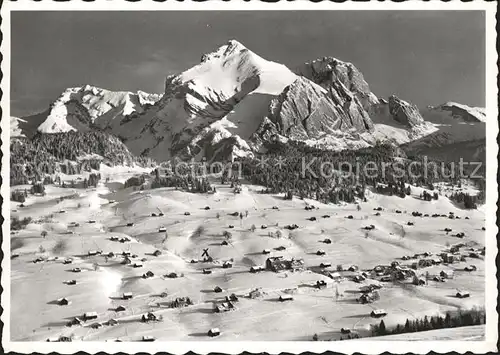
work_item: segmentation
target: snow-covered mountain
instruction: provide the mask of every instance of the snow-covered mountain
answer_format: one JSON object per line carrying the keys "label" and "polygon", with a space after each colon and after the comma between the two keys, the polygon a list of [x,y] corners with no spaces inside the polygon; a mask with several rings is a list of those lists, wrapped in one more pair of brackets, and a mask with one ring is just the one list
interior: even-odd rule
{"label": "snow-covered mountain", "polygon": [[428,107],[429,110],[437,113],[442,112],[448,113],[453,118],[467,123],[486,122],[486,117],[485,108],[479,107],[472,107],[454,102],[447,102],[436,107]]}
{"label": "snow-covered mountain", "polygon": [[24,126],[30,135],[34,134],[33,128],[42,133],[57,133],[73,131],[87,131],[93,125],[102,129],[112,128],[114,124],[114,120],[129,116],[135,113],[142,113],[147,106],[150,106],[160,99],[161,95],[155,94],[150,94],[140,91],[136,93],[126,92],[116,92],[103,89],[88,85],[81,87],[75,87],[66,89],[50,106],[44,113],[24,118],[24,121],[35,121],[39,124],[36,128]]}
{"label": "snow-covered mountain", "polygon": [[388,140],[398,145],[420,139],[438,130],[437,126],[428,122],[416,106],[395,96],[383,100],[372,93],[361,72],[352,64],[328,56],[303,64],[293,71],[281,64],[264,59],[235,40],[231,40],[213,52],[202,56],[201,63],[177,75],[167,76],[165,84],[165,91],[162,95],[139,92],[115,92],[88,86],[67,89],[44,113],[22,118],[26,122],[19,125],[21,129],[50,133],[99,129],[118,136],[134,154],[150,157],[160,162],[175,157],[186,158],[231,159],[265,150],[268,142],[298,142],[325,149],[356,149],[372,145],[379,141]]}

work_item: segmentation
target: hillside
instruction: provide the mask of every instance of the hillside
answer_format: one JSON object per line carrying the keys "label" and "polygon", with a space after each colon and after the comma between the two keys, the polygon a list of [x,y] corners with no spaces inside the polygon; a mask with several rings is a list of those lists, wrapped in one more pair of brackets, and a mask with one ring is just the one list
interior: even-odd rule
{"label": "hillside", "polygon": [[[194,194],[171,188],[137,190],[123,187],[123,182],[135,173],[105,168],[98,188],[68,190],[56,185],[47,186],[45,197],[29,195],[23,206],[11,201],[11,216],[18,218],[32,217],[32,222],[11,236],[12,266],[11,334],[14,341],[41,341],[66,336],[85,341],[138,341],[145,335],[160,340],[208,340],[207,331],[217,326],[222,334],[215,340],[293,340],[310,341],[315,333],[322,340],[337,340],[344,336],[340,328],[349,328],[361,337],[370,336],[372,327],[381,321],[369,315],[375,309],[385,309],[388,313],[383,319],[388,327],[403,323],[409,318],[438,315],[451,311],[484,306],[484,286],[485,264],[482,256],[475,258],[468,256],[484,246],[484,212],[477,210],[461,210],[444,196],[430,202],[419,199],[420,188],[412,187],[412,195],[404,199],[367,192],[368,202],[359,201],[359,209],[353,204],[328,205],[307,199],[286,200],[280,195],[259,193],[263,186],[244,184],[240,194],[214,176],[212,182],[217,191],[212,194]],[[427,258],[418,254],[429,253],[435,258],[459,243],[465,243],[458,251],[466,260],[420,267],[414,273],[420,277],[430,276],[426,284],[416,286],[410,281],[382,281],[372,270],[379,264],[390,270],[391,262],[396,261],[404,268]],[[255,273],[249,272],[252,266],[266,265],[266,259],[273,256],[303,260],[304,270],[275,272],[269,270]],[[360,289],[370,284],[380,285],[379,299],[371,303],[359,303]],[[430,215],[438,211],[452,212],[461,219],[418,217],[412,216],[412,210]],[[85,312],[96,312],[97,319],[84,321],[79,325],[67,326],[68,322]],[[231,311],[214,311],[233,293],[238,297]],[[193,304],[186,307],[171,308],[172,301],[187,296]],[[446,226],[466,234],[462,240],[443,231]],[[470,336],[459,328],[450,331],[455,339],[464,339]],[[442,282],[432,280],[442,271],[454,276]],[[470,298],[456,298],[457,289],[470,292]],[[140,316],[152,313],[157,321],[142,322]],[[202,261],[205,248],[214,261]],[[476,271],[464,272],[464,267],[471,264],[476,265]],[[130,253],[131,264],[125,264],[123,253]],[[36,297],[25,303],[26,295],[37,293]],[[281,303],[278,297],[292,296],[291,300]],[[293,223],[300,227],[292,231],[285,227]],[[69,305],[57,305],[63,297],[69,301]],[[132,292],[132,299],[123,299],[124,292]],[[326,287],[316,288],[316,281],[324,281]],[[354,278],[364,273],[368,275],[365,281]],[[234,211],[242,213],[243,218],[231,216]],[[362,228],[371,224],[376,228],[368,231]],[[148,278],[142,277],[148,270],[154,274]],[[349,271],[351,264],[360,268],[356,271]],[[381,211],[377,217],[373,210],[380,207]],[[67,257],[72,259],[70,264],[62,263]],[[313,210],[304,210],[307,205],[314,205]],[[213,290],[217,285],[223,290],[218,293]],[[73,285],[64,283],[73,279],[77,283]],[[260,289],[251,298],[249,292]],[[92,250],[103,251],[94,255]]]}
{"label": "hillside", "polygon": [[68,169],[77,171],[94,169],[99,170],[100,163],[111,166],[121,165],[128,166],[149,164],[146,160],[135,157],[119,139],[106,133],[98,131],[75,132],[75,131],[62,133],[46,134],[37,133],[32,139],[24,138],[12,138],[10,144],[11,185],[26,184],[28,180],[41,180],[45,174],[53,174],[57,172],[67,172]]}

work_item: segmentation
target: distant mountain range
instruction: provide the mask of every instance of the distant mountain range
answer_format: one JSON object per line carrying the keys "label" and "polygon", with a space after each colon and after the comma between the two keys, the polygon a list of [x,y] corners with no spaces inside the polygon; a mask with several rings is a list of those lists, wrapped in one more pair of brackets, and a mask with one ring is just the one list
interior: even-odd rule
{"label": "distant mountain range", "polygon": [[268,143],[286,143],[298,142],[314,147],[332,150],[355,149],[372,146],[378,141],[390,141],[396,144],[410,146],[410,142],[417,142],[420,147],[428,145],[432,147],[436,141],[448,144],[474,139],[483,139],[485,135],[485,110],[451,102],[435,107],[427,107],[421,111],[414,105],[393,95],[387,99],[379,98],[372,92],[360,71],[352,64],[330,57],[325,57],[302,65],[292,70],[281,64],[266,60],[251,51],[235,40],[231,40],[213,52],[202,56],[201,63],[177,75],[167,77],[163,94],[115,92],[88,85],[67,89],[45,111],[35,115],[11,119],[11,137],[33,137],[37,132],[44,134],[71,132],[102,131],[118,137],[133,154],[161,161],[176,157],[185,158],[230,159],[266,151]]}

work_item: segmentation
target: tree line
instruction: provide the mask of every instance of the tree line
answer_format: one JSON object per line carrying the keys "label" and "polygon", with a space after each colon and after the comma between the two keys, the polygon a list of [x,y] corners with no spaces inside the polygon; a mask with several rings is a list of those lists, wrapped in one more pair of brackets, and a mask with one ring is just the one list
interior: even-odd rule
{"label": "tree line", "polygon": [[445,316],[438,315],[429,317],[417,318],[413,320],[407,319],[404,325],[402,324],[398,324],[391,329],[387,328],[383,320],[377,325],[373,326],[372,331],[372,335],[377,336],[425,331],[439,329],[460,327],[486,324],[486,313],[484,309],[475,309],[461,310],[457,312],[447,312]]}

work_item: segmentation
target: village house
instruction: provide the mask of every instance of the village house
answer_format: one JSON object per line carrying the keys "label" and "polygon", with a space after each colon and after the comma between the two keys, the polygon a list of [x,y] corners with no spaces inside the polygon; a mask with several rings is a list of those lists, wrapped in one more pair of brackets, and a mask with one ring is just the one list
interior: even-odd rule
{"label": "village house", "polygon": [[442,270],[439,275],[445,279],[451,279],[453,276],[453,272],[451,270],[445,271],[447,270]]}
{"label": "village house", "polygon": [[290,295],[281,295],[280,294],[279,299],[280,302],[291,301],[293,300],[293,297]]}
{"label": "village house", "polygon": [[71,319],[67,324],[68,328],[69,327],[76,325],[81,325],[83,324],[83,320],[79,317],[75,317]]}
{"label": "village house", "polygon": [[107,325],[110,326],[114,326],[119,324],[119,323],[116,319],[112,318],[113,319],[109,319],[107,322]]}
{"label": "village house", "polygon": [[249,297],[250,299],[254,299],[262,296],[262,293],[260,289],[255,289],[249,292]]}
{"label": "village house", "polygon": [[57,300],[57,304],[61,306],[68,305],[71,303],[67,298],[61,298]]}
{"label": "village house", "polygon": [[266,269],[276,272],[285,271],[287,270],[296,271],[300,270],[304,268],[304,261],[301,259],[286,259],[282,256],[278,256],[274,257],[269,257],[266,261]]}
{"label": "village house", "polygon": [[220,328],[213,328],[208,331],[208,336],[212,337],[219,336],[221,333],[219,329]]}
{"label": "village house", "polygon": [[122,299],[127,300],[127,299],[131,299],[133,298],[133,294],[130,292],[125,292],[124,294],[123,292]]}
{"label": "village house", "polygon": [[98,315],[97,312],[86,312],[85,314],[84,312],[83,319],[86,320],[97,319]]}
{"label": "village house", "polygon": [[120,305],[119,306],[115,308],[115,312],[119,312],[126,311],[126,308],[124,306]]}
{"label": "village house", "polygon": [[157,319],[156,315],[151,312],[149,312],[145,315],[142,315],[141,320],[141,321],[145,323],[153,321],[157,321]]}
{"label": "village house", "polygon": [[102,323],[98,322],[92,324],[89,326],[93,329],[98,329],[102,327],[103,325]]}
{"label": "village house", "polygon": [[370,314],[370,316],[374,318],[378,318],[386,316],[388,314],[385,310],[381,309],[374,309]]}
{"label": "village house", "polygon": [[215,305],[214,310],[217,313],[221,313],[229,311],[236,309],[235,308],[234,304],[230,301],[226,301],[228,302],[224,302]]}
{"label": "village house", "polygon": [[153,252],[153,256],[157,257],[161,255],[162,255],[162,252],[160,250],[156,250]]}
{"label": "village house", "polygon": [[239,299],[236,294],[233,293],[229,296],[227,296],[225,297],[226,301],[236,302],[240,300]]}
{"label": "village house", "polygon": [[256,273],[264,271],[266,269],[262,266],[253,266],[250,268],[250,272],[252,273]]}
{"label": "village house", "polygon": [[365,279],[366,278],[361,275],[356,275],[352,277],[352,281],[359,283],[365,280]]}
{"label": "village house", "polygon": [[478,268],[474,265],[467,265],[464,269],[464,271],[470,272],[478,270],[476,269]]}
{"label": "village house", "polygon": [[470,297],[470,293],[468,292],[463,291],[459,291],[456,293],[456,297],[459,298],[466,298]]}
{"label": "village house", "polygon": [[331,279],[332,279],[337,282],[340,282],[343,278],[339,272],[328,272],[328,271],[323,274]]}
{"label": "village house", "polygon": [[170,303],[170,308],[179,308],[186,307],[193,304],[190,298],[188,297],[177,297],[175,300]]}

